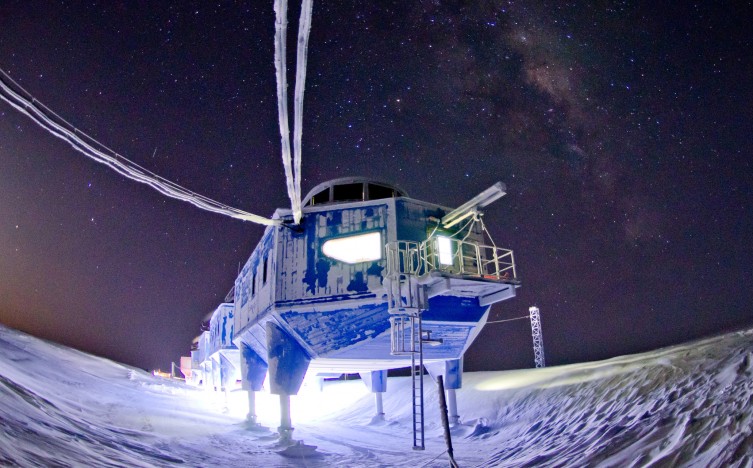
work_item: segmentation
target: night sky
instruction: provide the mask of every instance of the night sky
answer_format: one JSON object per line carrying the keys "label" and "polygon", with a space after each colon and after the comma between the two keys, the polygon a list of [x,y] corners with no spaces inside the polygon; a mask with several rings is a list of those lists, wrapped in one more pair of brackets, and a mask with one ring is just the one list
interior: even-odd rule
{"label": "night sky", "polygon": [[[750,2],[705,2],[664,7],[658,2],[541,3],[476,1],[314,2],[303,126],[303,192],[328,179],[358,174],[399,184],[414,198],[455,207],[500,179],[508,185],[508,195],[487,208],[485,218],[497,244],[514,250],[522,285],[515,299],[493,306],[491,320],[522,316],[534,304],[541,308],[547,364],[564,364],[650,349],[753,324],[753,216],[753,34]],[[272,1],[232,2],[66,2],[0,0],[0,67],[41,101],[76,126],[137,163],[196,192],[256,214],[270,216],[276,207],[288,207],[280,150],[273,57],[274,19]],[[0,322],[23,331],[143,368],[165,367],[187,353],[203,317],[221,302],[263,231],[263,227],[206,212],[163,196],[88,159],[0,101]],[[467,370],[533,367],[530,326],[522,320],[486,326],[466,357]],[[291,2],[288,57],[292,93],[298,4]]]}

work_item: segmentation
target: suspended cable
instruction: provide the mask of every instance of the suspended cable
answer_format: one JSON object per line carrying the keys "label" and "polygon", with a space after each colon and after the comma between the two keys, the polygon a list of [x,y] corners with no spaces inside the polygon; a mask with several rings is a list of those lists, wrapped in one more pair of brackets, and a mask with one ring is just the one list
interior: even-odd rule
{"label": "suspended cable", "polygon": [[264,225],[280,225],[280,220],[273,220],[237,209],[203,196],[159,176],[126,158],[75,127],[36,99],[0,68],[0,98],[53,135],[67,142],[77,151],[95,161],[105,165],[127,178],[147,185],[166,196],[191,203],[195,206],[208,211]]}
{"label": "suspended cable", "polygon": [[296,224],[300,223],[301,213],[301,197],[302,135],[303,105],[306,75],[308,45],[311,26],[312,8],[312,0],[303,0],[299,22],[299,27],[296,72],[295,94],[294,101],[294,138],[293,142],[294,156],[294,172],[296,195],[295,205],[293,209]]}
{"label": "suspended cable", "polygon": [[295,210],[295,189],[290,146],[287,95],[286,41],[287,37],[287,0],[275,0],[274,8],[276,20],[275,25],[275,61],[278,107],[278,121],[281,138],[281,146],[282,158],[286,181],[286,185],[288,196],[291,202],[291,208]]}
{"label": "suspended cable", "polygon": [[491,321],[486,322],[487,325],[490,324],[500,323],[512,321],[525,319],[529,319],[530,317],[531,316],[527,315],[525,316],[524,316],[513,318]]}
{"label": "suspended cable", "polygon": [[307,59],[308,42],[311,24],[312,0],[303,0],[299,25],[294,102],[294,133],[293,146],[294,156],[291,157],[290,135],[288,109],[286,52],[287,30],[287,0],[275,0],[274,9],[276,17],[275,26],[275,60],[278,106],[278,119],[280,131],[282,157],[286,180],[286,186],[296,224],[300,223],[302,215],[301,200],[301,164],[302,118]]}

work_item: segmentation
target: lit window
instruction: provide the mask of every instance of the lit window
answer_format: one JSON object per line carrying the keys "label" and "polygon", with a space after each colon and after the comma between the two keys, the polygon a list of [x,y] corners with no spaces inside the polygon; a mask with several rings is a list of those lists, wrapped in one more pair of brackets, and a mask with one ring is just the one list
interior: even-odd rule
{"label": "lit window", "polygon": [[451,238],[443,236],[438,236],[437,241],[439,260],[440,264],[445,265],[453,265],[453,260]]}
{"label": "lit window", "polygon": [[382,247],[381,236],[379,232],[373,232],[365,234],[327,240],[322,247],[322,252],[329,257],[343,262],[352,264],[362,262],[378,260],[382,258]]}

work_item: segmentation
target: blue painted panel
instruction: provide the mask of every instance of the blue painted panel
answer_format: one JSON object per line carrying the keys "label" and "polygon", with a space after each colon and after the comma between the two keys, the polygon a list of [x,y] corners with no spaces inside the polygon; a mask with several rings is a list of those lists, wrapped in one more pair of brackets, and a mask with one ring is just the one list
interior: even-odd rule
{"label": "blue painted panel", "polygon": [[365,305],[354,308],[323,312],[289,312],[281,314],[281,318],[308,344],[315,353],[314,357],[325,357],[332,353],[370,340],[388,330],[390,326],[386,303],[380,303]]}
{"label": "blue painted panel", "polygon": [[[461,357],[466,345],[470,339],[474,326],[466,325],[440,324],[424,324],[423,330],[431,332],[432,339],[441,339],[443,343],[437,346],[423,346],[425,359],[457,359]],[[359,369],[359,360],[367,361],[372,360],[392,360],[402,358],[390,355],[390,338],[389,329],[383,333],[370,340],[361,342],[356,346],[324,354],[322,357],[353,360],[353,369]],[[409,365],[410,357],[404,357],[405,366]]]}
{"label": "blue painted panel", "polygon": [[372,393],[383,392],[387,392],[387,384],[388,370],[380,370],[378,371],[362,372],[358,374],[362,377],[361,378],[366,386]]}
{"label": "blue painted panel", "polygon": [[234,335],[234,304],[224,303],[218,306],[213,313],[210,322],[209,339],[208,348],[206,349],[207,355],[211,355],[220,350],[225,349],[237,349],[233,343]]}
{"label": "blue painted panel", "polygon": [[280,239],[278,244],[280,265],[276,286],[276,302],[281,303],[303,300],[320,299],[324,297],[371,293],[382,288],[382,274],[385,263],[384,258],[378,261],[349,264],[326,257],[321,251],[321,247],[328,239],[370,232],[380,232],[384,243],[386,242],[389,205],[382,201],[371,204],[361,203],[355,206],[310,212],[304,215],[301,231],[283,230],[279,232]]}
{"label": "blue painted panel", "polygon": [[249,346],[242,344],[240,349],[241,355],[241,366],[242,388],[246,390],[258,391],[262,390],[268,367],[267,362]]}
{"label": "blue painted panel", "polygon": [[429,299],[429,310],[423,314],[424,320],[429,321],[433,320],[440,321],[478,322],[488,310],[490,306],[479,306],[478,302],[478,298],[459,297],[455,296],[436,296]]}
{"label": "blue painted panel", "polygon": [[267,345],[266,328],[263,322],[259,322],[243,329],[238,336],[237,344],[239,348],[246,346],[252,350],[266,362],[267,350]]}
{"label": "blue painted panel", "polygon": [[268,347],[268,361],[270,377],[270,392],[275,394],[297,395],[309,365],[310,360],[300,345],[278,326],[270,320],[266,325]]}
{"label": "blue painted panel", "polygon": [[436,381],[438,376],[442,375],[443,377],[445,389],[460,389],[462,386],[462,374],[463,370],[462,363],[462,359],[447,360],[449,361],[429,363],[425,365],[432,378]]}
{"label": "blue painted panel", "polygon": [[235,383],[237,375],[237,370],[231,361],[224,355],[220,353],[220,365],[221,385],[224,389],[228,389]]}

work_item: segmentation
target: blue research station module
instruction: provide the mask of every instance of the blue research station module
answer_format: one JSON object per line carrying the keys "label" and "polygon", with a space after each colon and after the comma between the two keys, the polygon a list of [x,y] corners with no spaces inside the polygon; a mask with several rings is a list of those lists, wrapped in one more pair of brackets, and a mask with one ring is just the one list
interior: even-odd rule
{"label": "blue research station module", "polygon": [[261,390],[268,372],[270,393],[281,395],[281,434],[289,436],[292,430],[288,396],[297,394],[307,372],[322,374],[359,373],[377,398],[377,415],[381,414],[381,394],[386,391],[387,369],[416,367],[416,353],[434,379],[442,374],[449,396],[451,420],[458,421],[454,390],[462,386],[462,357],[487,320],[491,304],[514,297],[518,283],[512,251],[484,244],[484,227],[479,210],[504,194],[504,186],[498,183],[456,210],[409,198],[405,192],[391,184],[353,177],[325,182],[312,189],[303,201],[303,217],[299,225],[293,225],[291,210],[278,209],[273,216],[284,224],[269,227],[236,278],[233,290],[211,315],[207,328],[193,344],[191,382],[227,391],[239,382],[249,395],[249,419],[255,420],[254,392]]}

